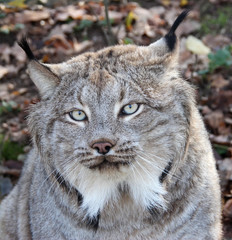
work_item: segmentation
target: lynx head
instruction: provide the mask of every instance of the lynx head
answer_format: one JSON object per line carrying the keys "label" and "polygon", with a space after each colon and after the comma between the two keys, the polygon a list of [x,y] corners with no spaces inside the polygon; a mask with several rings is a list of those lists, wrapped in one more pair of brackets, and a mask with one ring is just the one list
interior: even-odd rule
{"label": "lynx head", "polygon": [[175,31],[188,12],[184,11],[177,19],[167,35],[149,46],[118,46],[110,47],[94,53],[85,53],[70,60],[59,64],[42,64],[36,60],[26,41],[22,40],[20,44],[29,57],[29,75],[41,93],[41,101],[32,107],[29,119],[29,126],[34,140],[34,144],[47,171],[55,170],[71,187],[77,189],[83,196],[82,207],[90,217],[94,217],[103,209],[106,204],[116,204],[119,198],[125,193],[137,204],[145,208],[156,207],[165,208],[166,185],[171,177],[173,166],[183,159],[187,142],[191,108],[193,97],[192,88],[178,76],[177,66],[178,44]]}

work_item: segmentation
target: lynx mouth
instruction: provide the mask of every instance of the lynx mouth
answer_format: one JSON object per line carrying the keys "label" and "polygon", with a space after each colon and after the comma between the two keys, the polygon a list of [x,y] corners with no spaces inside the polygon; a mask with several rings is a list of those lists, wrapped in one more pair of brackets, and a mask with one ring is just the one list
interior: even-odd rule
{"label": "lynx mouth", "polygon": [[97,157],[90,159],[82,161],[83,164],[90,169],[96,170],[96,169],[100,170],[107,169],[118,169],[122,166],[128,166],[130,165],[132,161],[132,157],[130,156],[119,157],[113,156],[99,156],[101,157]]}
{"label": "lynx mouth", "polygon": [[124,166],[128,165],[131,163],[127,161],[128,162],[123,161],[122,163],[122,161],[114,162],[110,162],[106,160],[105,160],[99,164],[93,165],[88,168],[93,169],[100,169],[98,170],[113,168],[119,169],[119,167],[123,165]]}

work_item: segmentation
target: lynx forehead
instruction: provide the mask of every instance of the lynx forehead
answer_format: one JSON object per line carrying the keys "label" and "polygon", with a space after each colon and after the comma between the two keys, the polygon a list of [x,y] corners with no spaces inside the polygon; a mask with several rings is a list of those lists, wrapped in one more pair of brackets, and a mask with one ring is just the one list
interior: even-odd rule
{"label": "lynx forehead", "polygon": [[43,64],[37,61],[24,38],[20,43],[30,61],[28,67],[30,76],[40,92],[41,101],[31,107],[28,123],[33,140],[33,148],[25,164],[23,173],[19,182],[11,193],[3,202],[0,209],[0,239],[44,239],[55,240],[60,239],[91,240],[124,240],[128,239],[139,240],[147,239],[164,240],[189,240],[217,240],[221,239],[220,206],[220,190],[211,147],[201,118],[196,107],[193,88],[179,76],[177,68],[178,50],[175,30],[189,12],[185,10],[177,19],[167,35],[149,46],[117,46],[106,48],[95,53],[86,53],[59,64]]}

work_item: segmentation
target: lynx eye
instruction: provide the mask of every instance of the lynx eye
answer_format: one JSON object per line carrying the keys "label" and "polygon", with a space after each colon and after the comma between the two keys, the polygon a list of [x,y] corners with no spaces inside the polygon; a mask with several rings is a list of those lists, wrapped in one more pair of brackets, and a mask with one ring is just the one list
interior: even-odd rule
{"label": "lynx eye", "polygon": [[73,120],[78,121],[83,121],[87,119],[87,117],[85,113],[84,112],[84,111],[79,110],[76,110],[69,112],[69,115]]}
{"label": "lynx eye", "polygon": [[133,104],[129,104],[123,107],[122,111],[120,112],[124,115],[130,115],[135,113],[139,108],[139,104],[135,104],[137,103]]}

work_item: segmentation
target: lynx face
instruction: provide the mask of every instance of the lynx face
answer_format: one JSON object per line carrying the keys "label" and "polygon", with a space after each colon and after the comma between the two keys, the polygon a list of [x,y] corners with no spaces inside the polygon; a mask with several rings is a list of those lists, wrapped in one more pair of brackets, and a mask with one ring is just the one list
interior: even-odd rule
{"label": "lynx face", "polygon": [[127,46],[117,46],[104,49],[96,53],[86,53],[63,63],[54,65],[50,64],[44,65],[36,61],[27,44],[21,44],[31,60],[29,64],[29,72],[32,79],[40,91],[42,98],[41,102],[32,108],[29,121],[35,144],[38,148],[48,176],[56,174],[73,188],[79,191],[83,198],[82,208],[86,210],[88,216],[93,217],[107,204],[114,204],[123,192],[127,192],[134,202],[146,209],[156,206],[165,209],[165,186],[162,182],[172,167],[184,156],[187,144],[190,113],[188,101],[192,101],[193,96],[191,87],[178,77],[176,68],[177,60],[176,39],[174,32],[179,23],[185,16],[187,12],[184,12],[173,26],[168,35],[147,47]]}
{"label": "lynx face", "polygon": [[[120,55],[116,54],[115,48],[106,49],[98,53],[87,54],[71,60],[58,66],[60,71],[55,74],[59,77],[59,83],[50,96],[43,99],[40,103],[33,107],[33,112],[30,117],[30,125],[35,136],[36,143],[39,147],[44,159],[50,159],[44,164],[49,164],[50,168],[55,170],[74,188],[78,189],[84,198],[82,207],[88,209],[88,215],[93,216],[108,202],[114,203],[120,196],[120,190],[127,189],[134,200],[145,208],[155,205],[165,208],[165,203],[163,196],[166,192],[161,183],[163,171],[172,163],[173,159],[182,157],[187,138],[188,118],[185,114],[186,110],[184,104],[186,93],[180,91],[177,84],[178,80],[176,72],[167,66],[161,61],[154,65],[143,66],[140,61],[136,62],[128,61],[136,54],[141,54],[141,50],[147,50],[140,47],[120,46]],[[143,58],[147,57],[145,52]]]}

